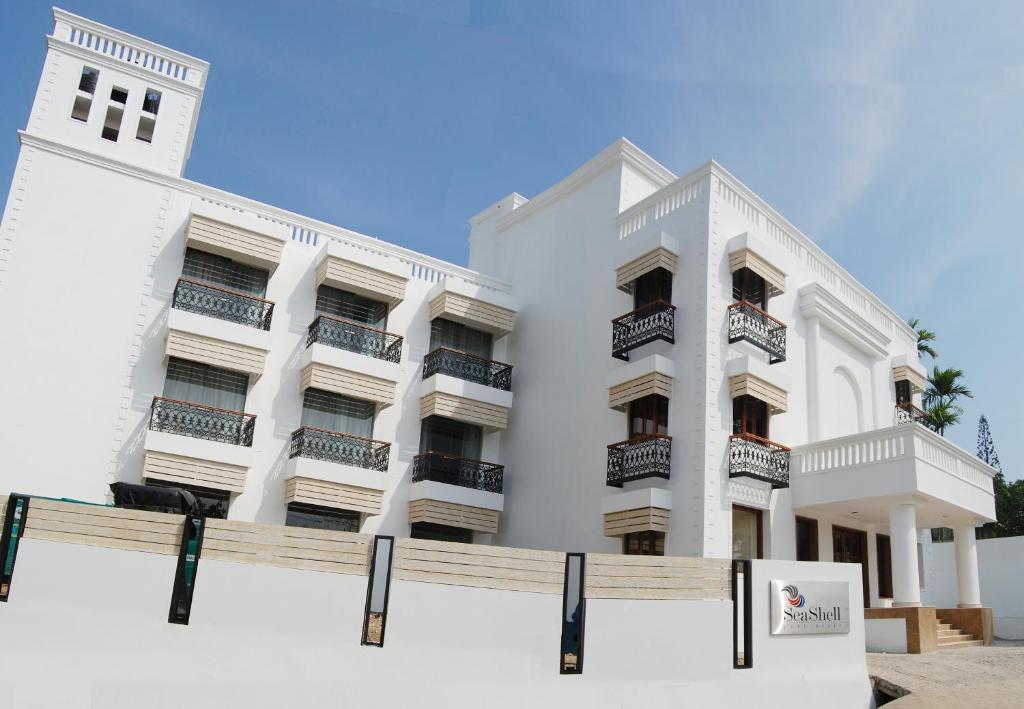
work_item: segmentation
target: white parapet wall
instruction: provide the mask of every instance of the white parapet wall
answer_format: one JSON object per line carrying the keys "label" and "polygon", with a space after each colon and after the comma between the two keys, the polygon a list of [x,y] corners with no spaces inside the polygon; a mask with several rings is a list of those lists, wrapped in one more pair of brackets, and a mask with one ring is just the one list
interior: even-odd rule
{"label": "white parapet wall", "polygon": [[[210,520],[198,569],[189,625],[169,625],[167,617],[177,558],[170,548],[180,516],[135,515],[107,508],[33,501],[18,555],[9,603],[0,605],[0,623],[10,647],[0,668],[7,706],[23,707],[274,707],[304,705],[391,707],[654,706],[863,707],[870,704],[858,575],[851,565],[763,561],[753,565],[753,668],[738,671],[732,667],[732,604],[727,561],[596,555],[589,556],[583,674],[559,675],[563,554],[398,539],[382,648],[360,645],[366,600],[368,536]],[[851,631],[841,635],[770,636],[768,584],[774,579],[843,581],[850,584]],[[151,551],[139,551],[133,536],[161,527]],[[314,546],[346,545],[346,552],[313,552]],[[77,526],[67,523],[68,514],[82,518]]]}

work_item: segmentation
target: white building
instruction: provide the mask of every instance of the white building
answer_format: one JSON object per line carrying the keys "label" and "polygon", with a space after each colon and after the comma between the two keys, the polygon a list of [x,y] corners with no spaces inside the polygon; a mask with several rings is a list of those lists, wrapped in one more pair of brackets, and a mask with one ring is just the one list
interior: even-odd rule
{"label": "white building", "polygon": [[720,165],[711,161],[680,177],[622,139],[531,200],[514,193],[471,218],[469,269],[182,178],[210,68],[205,62],[56,9],[55,24],[0,228],[0,392],[0,438],[9,490],[101,501],[114,481],[182,486],[200,494],[210,513],[241,520],[562,550],[863,562],[865,602],[909,623],[935,624],[934,615],[921,614],[918,531],[939,526],[956,528],[959,606],[981,606],[973,527],[993,519],[992,469],[914,421],[924,380],[913,332],[896,313]]}

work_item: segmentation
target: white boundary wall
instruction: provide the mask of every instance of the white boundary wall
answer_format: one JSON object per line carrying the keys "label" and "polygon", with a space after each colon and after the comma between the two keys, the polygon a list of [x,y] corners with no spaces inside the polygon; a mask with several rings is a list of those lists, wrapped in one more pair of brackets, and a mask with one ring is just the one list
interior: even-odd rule
{"label": "white boundary wall", "polygon": [[[1024,638],[1024,536],[978,540],[977,548],[982,604],[993,609],[994,634],[997,638],[1020,640]],[[924,602],[938,607],[955,608],[957,604],[956,568],[954,543],[924,543],[928,576],[922,593]]]}
{"label": "white boundary wall", "polygon": [[[869,702],[859,581],[849,565],[754,561],[754,668],[731,669],[731,601],[588,600],[583,676],[558,675],[561,596],[393,580],[384,648],[360,646],[367,577],[201,559],[189,626],[169,625],[166,619],[176,560],[173,556],[26,539],[21,543],[10,602],[0,607],[0,623],[8,644],[0,670],[7,705],[21,707],[183,707],[269,707],[317,705],[376,707],[404,706],[654,706],[865,707]],[[769,579],[841,579],[851,582],[852,631],[850,635],[769,637]]]}

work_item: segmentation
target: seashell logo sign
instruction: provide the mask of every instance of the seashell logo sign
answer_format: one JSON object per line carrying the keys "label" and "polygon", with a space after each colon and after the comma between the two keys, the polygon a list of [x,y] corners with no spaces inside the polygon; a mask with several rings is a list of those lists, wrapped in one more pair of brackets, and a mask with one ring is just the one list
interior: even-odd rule
{"label": "seashell logo sign", "polygon": [[849,634],[849,584],[845,582],[818,582],[804,581],[798,582],[771,580],[771,635],[823,634]]}

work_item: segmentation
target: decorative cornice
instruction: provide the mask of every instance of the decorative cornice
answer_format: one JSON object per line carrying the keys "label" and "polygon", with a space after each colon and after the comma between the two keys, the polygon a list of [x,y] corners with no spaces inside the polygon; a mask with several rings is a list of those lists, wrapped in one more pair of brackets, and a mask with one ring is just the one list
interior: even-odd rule
{"label": "decorative cornice", "polygon": [[191,195],[254,213],[257,217],[292,227],[312,230],[326,237],[341,241],[366,250],[397,258],[419,267],[436,270],[449,275],[456,276],[468,282],[504,293],[511,293],[511,288],[508,283],[451,263],[443,261],[379,239],[311,218],[180,177],[129,164],[24,131],[18,133],[21,144],[140,179],[157,185],[170,187]]}
{"label": "decorative cornice", "polygon": [[517,209],[500,219],[496,228],[501,231],[575,191],[612,166],[625,163],[656,184],[662,187],[676,179],[674,174],[625,138],[620,138],[581,166],[567,177],[542,192]]}
{"label": "decorative cornice", "polygon": [[812,283],[799,289],[800,311],[805,318],[817,317],[824,325],[871,357],[881,359],[887,357],[890,338],[884,333],[858,314],[818,283]]}

